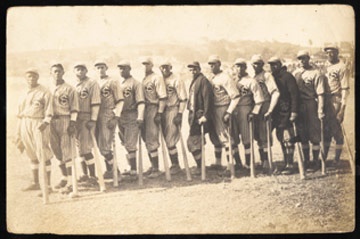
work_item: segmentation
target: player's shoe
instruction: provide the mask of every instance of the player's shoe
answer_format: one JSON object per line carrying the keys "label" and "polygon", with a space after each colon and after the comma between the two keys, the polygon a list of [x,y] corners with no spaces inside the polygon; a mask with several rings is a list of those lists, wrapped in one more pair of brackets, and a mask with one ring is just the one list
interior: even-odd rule
{"label": "player's shoe", "polygon": [[91,176],[90,176],[87,181],[83,184],[83,186],[88,187],[97,187],[98,185],[98,181],[97,177]]}
{"label": "player's shoe", "polygon": [[231,177],[231,171],[228,169],[227,169],[223,170],[223,171],[219,173],[219,176],[226,177]]}
{"label": "player's shoe", "polygon": [[33,183],[28,186],[22,189],[22,191],[29,191],[40,190],[41,188],[40,189],[40,184],[38,183]]}
{"label": "player's shoe", "polygon": [[170,174],[173,175],[177,174],[182,171],[181,170],[181,169],[179,165],[175,164],[176,165],[172,165],[170,168]]}
{"label": "player's shoe", "polygon": [[[54,192],[51,186],[48,186],[48,194],[50,194]],[[43,195],[41,191],[38,195],[38,197],[42,197]]]}
{"label": "player's shoe", "polygon": [[152,179],[155,178],[156,178],[162,175],[163,173],[158,169],[153,168],[152,171],[147,177]]}
{"label": "player's shoe", "polygon": [[201,175],[201,168],[200,168],[196,166],[190,168],[190,173],[193,175]]}
{"label": "player's shoe", "polygon": [[58,183],[55,187],[55,189],[60,189],[66,186],[67,184],[67,180],[62,179],[59,183],[59,185]]}
{"label": "player's shoe", "polygon": [[104,180],[114,179],[113,178],[113,171],[107,171],[109,170],[105,171],[105,173],[103,175]]}
{"label": "player's shoe", "polygon": [[73,190],[73,186],[72,185],[68,185],[68,186],[62,188],[61,193],[64,194],[68,194],[72,192]]}
{"label": "player's shoe", "polygon": [[292,164],[287,164],[286,166],[281,172],[282,175],[290,175],[294,173],[294,165]]}
{"label": "player's shoe", "polygon": [[212,164],[209,166],[209,170],[217,171],[221,171],[225,169],[225,167],[220,164]]}
{"label": "player's shoe", "polygon": [[153,173],[154,168],[153,167],[149,167],[151,168],[147,168],[149,169],[143,173],[144,176],[148,176],[151,175],[152,171]]}
{"label": "player's shoe", "polygon": [[85,183],[89,180],[89,176],[86,174],[82,175],[78,180],[78,184],[79,183],[82,184],[80,183]]}
{"label": "player's shoe", "polygon": [[242,165],[240,164],[235,164],[234,167],[235,171],[240,171],[242,169]]}

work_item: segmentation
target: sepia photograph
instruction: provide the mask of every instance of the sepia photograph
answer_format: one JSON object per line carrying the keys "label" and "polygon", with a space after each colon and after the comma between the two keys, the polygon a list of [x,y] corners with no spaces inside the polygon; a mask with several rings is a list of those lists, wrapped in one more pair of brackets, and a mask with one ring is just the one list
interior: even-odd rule
{"label": "sepia photograph", "polygon": [[350,5],[326,4],[320,5],[256,5],[100,6],[19,6],[8,8],[6,19],[6,227],[8,233],[19,234],[93,235],[174,234],[240,234],[347,233],[355,231],[355,174],[355,12]]}

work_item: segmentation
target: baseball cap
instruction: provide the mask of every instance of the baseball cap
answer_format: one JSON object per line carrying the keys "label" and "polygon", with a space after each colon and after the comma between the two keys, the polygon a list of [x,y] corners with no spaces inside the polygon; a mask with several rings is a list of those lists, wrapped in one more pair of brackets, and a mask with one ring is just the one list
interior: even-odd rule
{"label": "baseball cap", "polygon": [[131,66],[129,61],[127,60],[121,60],[117,65],[118,67],[123,66],[129,66],[130,67]]}
{"label": "baseball cap", "polygon": [[338,50],[338,46],[336,44],[332,43],[331,44],[327,44],[324,48],[324,51],[333,50]]}
{"label": "baseball cap", "polygon": [[269,64],[279,62],[281,63],[281,59],[279,57],[275,56],[274,56],[272,57],[268,60],[268,62]]}
{"label": "baseball cap", "polygon": [[37,69],[32,67],[31,68],[27,68],[25,72],[26,73],[33,73],[39,76],[39,73]]}
{"label": "baseball cap", "polygon": [[79,67],[80,66],[81,67],[85,67],[83,68],[87,69],[86,64],[82,62],[78,62],[74,64],[74,68]]}
{"label": "baseball cap", "polygon": [[211,55],[208,60],[208,64],[216,63],[217,62],[221,62],[221,60],[219,56],[217,55]]}
{"label": "baseball cap", "polygon": [[234,65],[246,65],[246,60],[242,58],[237,58],[234,63]]}
{"label": "baseball cap", "polygon": [[97,59],[94,63],[94,66],[101,65],[107,65],[105,61],[106,60],[101,59]]}
{"label": "baseball cap", "polygon": [[197,61],[195,61],[187,65],[188,68],[192,68],[196,67],[201,68],[200,65],[201,64]]}
{"label": "baseball cap", "polygon": [[149,64],[153,65],[153,61],[151,57],[146,57],[142,59],[141,63],[144,64]]}
{"label": "baseball cap", "polygon": [[169,60],[167,60],[163,61],[160,65],[160,67],[163,66],[172,66]]}
{"label": "baseball cap", "polygon": [[261,55],[257,54],[258,55],[253,55],[250,61],[251,61],[252,64],[257,63],[264,63],[264,62]]}
{"label": "baseball cap", "polygon": [[297,58],[299,59],[301,57],[306,56],[310,57],[309,52],[305,50],[300,50],[297,54]]}
{"label": "baseball cap", "polygon": [[64,68],[62,64],[63,63],[61,63],[57,61],[52,61],[50,64],[50,68],[55,67],[55,66],[58,67],[62,68],[63,71],[64,69]]}

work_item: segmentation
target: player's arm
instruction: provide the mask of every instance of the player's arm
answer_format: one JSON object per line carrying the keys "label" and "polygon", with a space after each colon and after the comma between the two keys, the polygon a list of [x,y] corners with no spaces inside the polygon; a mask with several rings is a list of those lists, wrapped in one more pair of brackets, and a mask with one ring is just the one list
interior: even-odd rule
{"label": "player's arm", "polygon": [[115,107],[113,111],[115,115],[115,117],[120,117],[123,107],[124,103],[124,99],[123,92],[121,89],[121,86],[119,81],[113,81],[113,94],[115,103]]}
{"label": "player's arm", "polygon": [[39,126],[38,128],[40,131],[44,131],[50,123],[51,119],[53,115],[53,98],[51,93],[49,92],[51,91],[46,90],[43,97],[44,101],[44,118],[42,122]]}
{"label": "player's arm", "polygon": [[276,106],[277,103],[280,96],[280,93],[277,87],[274,77],[269,73],[267,77],[268,81],[267,82],[267,88],[271,96],[270,104],[269,107],[268,112],[263,116],[271,115],[271,114]]}
{"label": "player's arm", "polygon": [[135,93],[135,99],[137,104],[138,118],[137,117],[138,122],[142,124],[143,120],[144,120],[145,102],[144,91],[142,86],[141,83],[136,83],[138,84],[134,85]]}
{"label": "player's arm", "polygon": [[324,100],[325,86],[325,77],[324,75],[320,75],[320,72],[315,78],[314,87],[315,85],[315,90],[317,94],[318,104],[318,117],[319,119],[323,119],[325,117],[324,110],[324,106],[325,98]]}
{"label": "player's arm", "polygon": [[349,72],[350,74],[349,70],[345,69],[344,68],[340,75],[341,81],[340,80],[341,86],[341,105],[337,118],[340,123],[342,123],[344,116],[347,100],[348,94],[349,96]]}
{"label": "player's arm", "polygon": [[225,111],[229,114],[233,114],[232,113],[236,107],[240,99],[240,95],[237,89],[235,81],[230,78],[231,77],[226,77],[224,84],[224,88],[227,92],[231,100],[227,110]]}
{"label": "player's arm", "polygon": [[76,122],[79,110],[79,97],[75,89],[76,88],[72,88],[69,95],[70,101],[69,100],[70,106],[70,121],[75,122]]}
{"label": "player's arm", "polygon": [[199,120],[200,123],[203,123],[207,121],[208,118],[209,120],[210,114],[210,108],[213,104],[213,96],[212,87],[209,81],[203,75],[203,77],[201,80],[202,84],[200,89],[204,105],[204,109],[203,115]]}
{"label": "player's arm", "polygon": [[163,113],[166,105],[167,94],[166,90],[166,86],[164,81],[162,77],[157,77],[156,80],[155,85],[157,94],[159,98],[158,113],[161,114]]}
{"label": "player's arm", "polygon": [[290,98],[291,102],[290,109],[291,113],[290,118],[289,120],[293,122],[297,118],[299,99],[299,92],[296,80],[290,73],[289,76],[289,77],[286,82],[287,82],[287,87],[290,94]]}
{"label": "player's arm", "polygon": [[[94,82],[91,88],[91,95],[90,93],[91,100],[90,104],[91,110],[90,121],[92,122],[96,122],[98,117],[101,101],[100,92],[100,88],[97,82],[94,81]],[[94,124],[93,127],[95,126]]]}
{"label": "player's arm", "polygon": [[180,102],[179,105],[178,113],[182,114],[186,108],[187,102],[187,95],[184,82],[180,79],[178,79],[177,87],[177,91]]}
{"label": "player's arm", "polygon": [[254,78],[250,87],[251,90],[253,95],[253,99],[255,104],[251,113],[254,115],[258,115],[262,106],[264,102],[264,97],[260,86]]}

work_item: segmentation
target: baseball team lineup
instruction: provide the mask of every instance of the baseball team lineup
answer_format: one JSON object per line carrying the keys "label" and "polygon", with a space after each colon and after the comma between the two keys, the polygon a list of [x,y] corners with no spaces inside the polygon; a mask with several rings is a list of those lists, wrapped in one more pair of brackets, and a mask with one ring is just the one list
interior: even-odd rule
{"label": "baseball team lineup", "polygon": [[[28,85],[27,93],[20,99],[17,112],[18,122],[15,143],[20,152],[26,154],[30,162],[33,180],[23,191],[41,190],[40,195],[46,204],[49,200],[49,194],[57,192],[74,197],[78,196],[78,185],[96,188],[106,192],[106,182],[111,182],[115,188],[124,183],[123,178],[131,178],[143,185],[144,178],[150,180],[165,176],[165,180],[171,181],[171,176],[183,173],[180,164],[178,149],[180,150],[187,180],[199,177],[205,182],[207,172],[211,171],[226,179],[233,180],[237,177],[243,177],[241,170],[249,171],[251,177],[255,177],[260,170],[262,175],[290,175],[299,173],[301,179],[305,179],[307,175],[321,170],[322,175],[326,175],[326,167],[338,167],[344,143],[349,154],[350,164],[353,174],[355,165],[342,123],[344,118],[349,90],[349,70],[339,57],[338,45],[332,44],[322,48],[328,57],[324,67],[320,68],[312,64],[309,52],[305,50],[297,52],[298,68],[290,73],[277,55],[265,61],[261,55],[255,54],[250,59],[236,58],[233,63],[234,76],[222,69],[222,59],[217,55],[210,55],[207,62],[212,74],[208,79],[202,72],[202,65],[196,60],[186,65],[193,78],[188,88],[179,74],[173,73],[171,61],[154,62],[151,57],[143,57],[141,61],[144,71],[143,80],[133,79],[131,64],[128,60],[121,60],[117,65],[120,77],[109,76],[107,72],[111,66],[103,59],[98,59],[91,66],[78,62],[72,65],[77,85],[72,85],[63,78],[65,71],[63,64],[59,61],[49,64],[53,87],[49,89],[38,82],[40,77],[38,69],[30,68],[25,71],[25,79]],[[281,147],[284,167],[278,168],[273,161],[272,148],[274,140],[272,136],[273,130]],[[59,182],[51,184],[52,157],[57,159],[61,175]],[[205,143],[213,146],[215,162],[207,162],[209,152],[205,152]],[[327,159],[332,140],[335,141],[335,157],[331,162]],[[181,131],[183,123],[189,125],[188,138],[184,140]],[[128,167],[120,172],[117,160],[126,160]],[[190,153],[196,165],[190,169],[186,150]],[[94,67],[97,77],[88,77],[88,67]],[[126,158],[118,154],[118,147],[126,149]],[[245,158],[241,160],[239,148],[242,143]],[[254,70],[254,77],[248,73],[248,62]],[[159,65],[161,75],[154,72],[154,64]],[[149,160],[150,168],[143,168],[143,160]],[[142,143],[146,146],[147,158],[142,153]],[[164,171],[159,167],[159,159],[163,160]],[[260,164],[255,165],[255,158],[259,154]],[[264,69],[264,64],[269,64],[270,72]],[[75,170],[80,162],[81,173]],[[297,154],[297,167],[294,161],[294,154]],[[226,162],[221,161],[224,150]],[[211,142],[204,142],[207,134]],[[186,110],[189,118],[183,117]],[[120,138],[121,145],[115,143]],[[258,154],[254,152],[256,143]]]}

